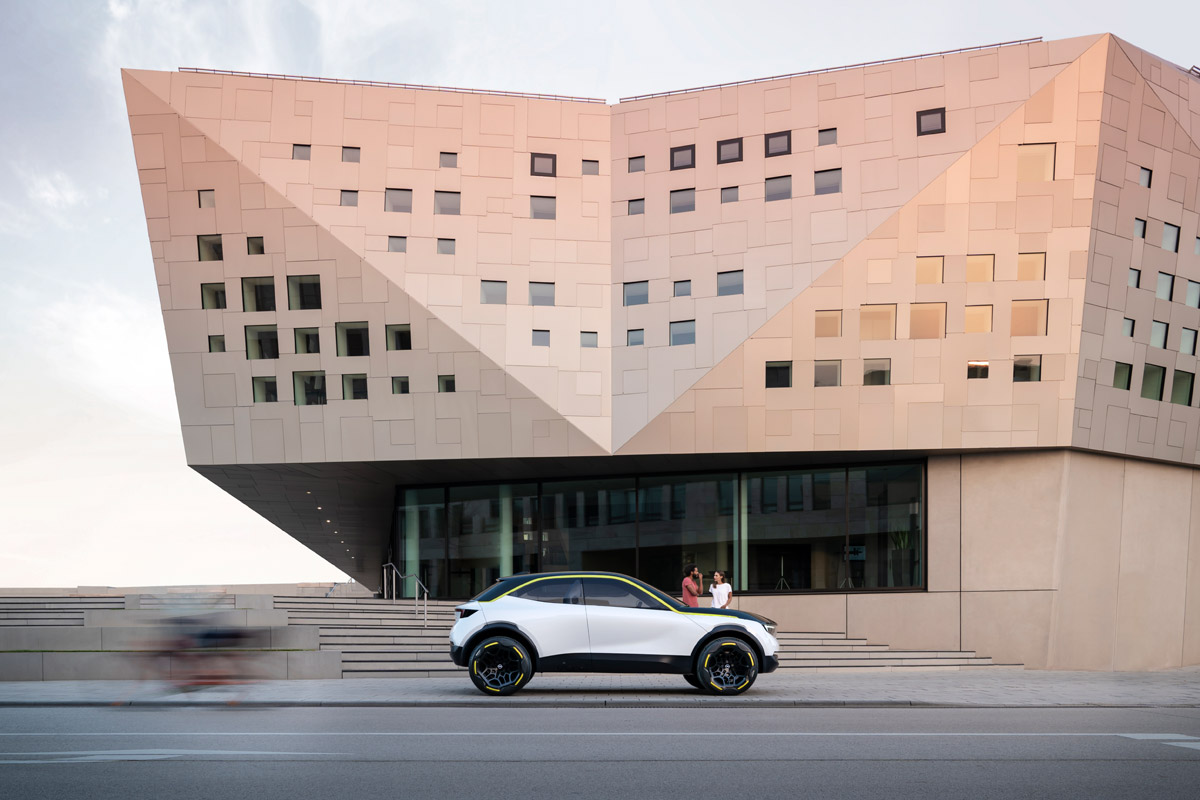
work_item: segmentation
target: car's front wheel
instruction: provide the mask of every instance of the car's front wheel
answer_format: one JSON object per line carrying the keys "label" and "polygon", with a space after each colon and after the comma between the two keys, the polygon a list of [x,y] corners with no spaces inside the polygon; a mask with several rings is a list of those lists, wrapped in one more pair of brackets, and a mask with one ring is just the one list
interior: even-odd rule
{"label": "car's front wheel", "polygon": [[531,657],[523,644],[507,636],[493,636],[482,639],[473,651],[468,663],[471,678],[476,687],[486,695],[509,695],[521,688],[530,680],[533,674]]}
{"label": "car's front wheel", "polygon": [[696,674],[701,689],[715,695],[734,695],[741,694],[752,686],[758,674],[758,666],[753,649],[741,639],[729,637],[715,639],[704,647],[697,657]]}

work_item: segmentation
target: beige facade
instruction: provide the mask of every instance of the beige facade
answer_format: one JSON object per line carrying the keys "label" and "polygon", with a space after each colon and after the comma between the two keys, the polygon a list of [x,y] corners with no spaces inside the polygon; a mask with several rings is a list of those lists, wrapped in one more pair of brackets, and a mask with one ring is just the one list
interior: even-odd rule
{"label": "beige facade", "polygon": [[1187,638],[1186,611],[1200,613],[1191,506],[1200,416],[1194,382],[1200,313],[1200,78],[1109,35],[992,47],[617,102],[200,72],[124,72],[126,97],[189,464],[367,584],[375,584],[395,525],[397,486],[797,464],[926,459],[923,591],[742,597],[793,626],[850,632],[913,647],[968,648],[1033,666],[1139,670],[1200,662],[1200,643]]}

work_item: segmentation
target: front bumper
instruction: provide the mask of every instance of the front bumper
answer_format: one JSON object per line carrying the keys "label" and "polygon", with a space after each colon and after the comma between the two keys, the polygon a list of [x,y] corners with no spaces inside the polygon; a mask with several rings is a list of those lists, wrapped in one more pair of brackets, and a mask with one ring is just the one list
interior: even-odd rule
{"label": "front bumper", "polygon": [[464,651],[464,647],[451,645],[450,650],[450,657],[454,664],[461,667],[466,667],[468,655]]}
{"label": "front bumper", "polygon": [[779,665],[779,660],[777,655],[772,655],[770,656],[764,656],[762,660],[762,666],[759,673],[770,673],[775,671]]}

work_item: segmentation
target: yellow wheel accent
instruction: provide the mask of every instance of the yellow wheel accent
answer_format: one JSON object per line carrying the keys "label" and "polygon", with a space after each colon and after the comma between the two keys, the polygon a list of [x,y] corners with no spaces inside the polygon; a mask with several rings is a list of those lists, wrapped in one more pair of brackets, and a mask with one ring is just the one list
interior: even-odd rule
{"label": "yellow wheel accent", "polygon": [[711,654],[709,654],[706,658],[704,663],[704,667],[707,668],[709,660],[711,659]]}
{"label": "yellow wheel accent", "polygon": [[498,642],[492,642],[488,644],[486,644],[484,649],[485,649],[489,648],[498,644]]}
{"label": "yellow wheel accent", "polygon": [[513,647],[514,651],[518,654],[519,657],[524,658],[524,656],[522,652],[517,647]]}
{"label": "yellow wheel accent", "polygon": [[501,690],[488,686],[490,687],[485,687],[487,690],[499,693],[500,691]]}
{"label": "yellow wheel accent", "polygon": [[747,654],[750,660],[751,666],[755,666],[753,657],[752,653]]}
{"label": "yellow wheel accent", "polygon": [[722,647],[723,646],[737,646],[737,644],[733,642],[726,642],[728,643],[723,643]]}
{"label": "yellow wheel accent", "polygon": [[525,677],[523,673],[522,673],[514,684],[514,688],[520,684],[524,678]]}
{"label": "yellow wheel accent", "polygon": [[710,681],[710,685],[711,685],[716,689],[721,692],[721,687],[720,687],[716,684]]}
{"label": "yellow wheel accent", "polygon": [[738,687],[739,690],[743,689],[747,684],[748,686],[749,681],[748,680],[742,684]]}
{"label": "yellow wheel accent", "polygon": [[478,674],[478,670],[477,668],[478,664],[477,660],[472,663],[472,670],[473,674]]}

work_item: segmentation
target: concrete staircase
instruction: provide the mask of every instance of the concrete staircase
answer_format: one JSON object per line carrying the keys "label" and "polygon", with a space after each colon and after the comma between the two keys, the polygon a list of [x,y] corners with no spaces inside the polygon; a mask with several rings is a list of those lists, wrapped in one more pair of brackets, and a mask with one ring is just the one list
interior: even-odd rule
{"label": "concrete staircase", "polygon": [[[423,624],[421,613],[414,612],[412,600],[394,602],[375,599],[290,597],[275,597],[275,608],[287,610],[290,625],[318,625],[320,649],[341,651],[343,678],[381,678],[450,676],[461,672],[449,659],[448,632],[453,623],[453,609],[457,602],[429,601],[427,626]],[[839,632],[780,632],[777,637],[780,642],[780,670],[788,672],[842,670],[956,670],[996,666],[991,659],[971,651],[898,650]]]}
{"label": "concrete staircase", "polygon": [[125,609],[124,597],[97,596],[0,596],[0,627],[19,626],[53,626],[57,627],[84,626],[85,611]]}

